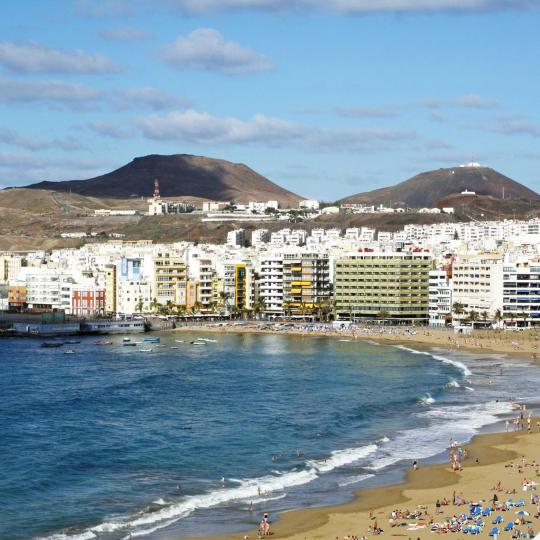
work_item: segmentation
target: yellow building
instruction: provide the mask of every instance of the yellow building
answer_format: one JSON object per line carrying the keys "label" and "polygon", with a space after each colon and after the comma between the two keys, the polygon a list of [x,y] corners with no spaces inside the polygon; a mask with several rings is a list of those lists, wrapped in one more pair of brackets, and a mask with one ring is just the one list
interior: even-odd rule
{"label": "yellow building", "polygon": [[159,304],[164,305],[172,304],[186,306],[187,266],[184,259],[168,252],[157,253],[157,255],[154,260],[154,280],[153,295]]}
{"label": "yellow building", "polygon": [[108,265],[105,270],[105,313],[110,315],[116,313],[117,309],[117,269],[116,265]]}
{"label": "yellow building", "polygon": [[316,314],[319,309],[330,306],[331,288],[329,262],[328,255],[310,254],[303,254],[299,256],[285,256],[283,263],[283,310],[293,315],[304,315]]}

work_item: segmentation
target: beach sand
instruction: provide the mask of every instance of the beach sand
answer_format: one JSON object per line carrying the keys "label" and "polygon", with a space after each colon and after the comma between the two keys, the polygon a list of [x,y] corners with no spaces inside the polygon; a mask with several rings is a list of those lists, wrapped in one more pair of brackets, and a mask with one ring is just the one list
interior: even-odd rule
{"label": "beach sand", "polygon": [[[291,540],[340,539],[352,535],[369,539],[395,537],[424,540],[439,535],[430,531],[429,518],[437,522],[455,514],[468,513],[469,505],[455,506],[451,504],[454,492],[469,501],[491,501],[495,492],[492,488],[500,481],[504,490],[496,493],[500,501],[525,499],[525,509],[530,512],[534,532],[538,533],[540,521],[532,516],[537,510],[530,503],[530,491],[523,492],[521,483],[524,477],[539,482],[540,478],[534,467],[527,465],[520,474],[517,467],[523,456],[528,464],[540,461],[540,435],[533,420],[534,432],[482,434],[477,436],[466,447],[469,457],[463,463],[463,471],[454,473],[448,463],[435,465],[422,466],[416,471],[408,469],[404,483],[390,486],[358,490],[353,501],[341,506],[299,510],[283,513],[271,526],[271,537]],[[407,526],[391,527],[389,521],[391,510],[412,511],[425,506],[429,516],[426,521],[400,519],[397,523],[407,523]],[[247,535],[252,540],[257,538],[257,530],[213,538],[212,540],[242,539]],[[505,523],[516,518],[515,508],[505,512],[497,512],[492,515],[502,515]],[[435,515],[435,502],[445,498],[450,501],[450,505],[442,507],[442,512],[439,516]],[[492,518],[486,518],[486,526],[479,536],[487,538],[492,526]],[[378,535],[368,533],[368,527],[376,522],[384,532]],[[506,489],[516,489],[516,494],[507,494]],[[511,533],[501,533],[504,538],[511,539]],[[465,536],[460,532],[454,535],[461,540]],[[514,468],[504,466],[513,462]],[[416,523],[421,527],[410,527]],[[524,526],[518,528],[525,532]]]}
{"label": "beach sand", "polygon": [[421,327],[411,329],[410,327],[361,327],[351,331],[312,330],[308,331],[297,329],[262,329],[254,324],[243,326],[235,326],[226,322],[224,326],[217,326],[209,324],[201,325],[185,325],[177,327],[176,331],[202,331],[224,333],[262,333],[284,335],[334,337],[340,339],[361,339],[393,344],[397,343],[402,345],[431,347],[435,346],[450,350],[457,350],[462,349],[476,352],[499,353],[536,359],[540,359],[540,332],[530,330],[521,332],[492,330],[476,330],[468,335],[456,334],[452,330]]}

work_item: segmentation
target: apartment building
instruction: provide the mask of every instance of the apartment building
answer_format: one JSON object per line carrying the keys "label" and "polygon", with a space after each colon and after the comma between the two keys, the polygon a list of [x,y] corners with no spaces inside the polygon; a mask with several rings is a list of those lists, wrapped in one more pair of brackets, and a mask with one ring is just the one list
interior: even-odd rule
{"label": "apartment building", "polygon": [[534,258],[530,260],[524,260],[517,262],[504,262],[503,269],[503,307],[502,307],[504,322],[506,326],[520,327],[527,326],[537,326],[540,322],[540,259]]}
{"label": "apartment building", "polygon": [[60,270],[52,269],[40,268],[26,274],[26,297],[29,308],[39,310],[63,310],[67,313],[71,313],[71,291],[75,282],[73,276]]}
{"label": "apartment building", "polygon": [[465,320],[472,311],[481,316],[485,311],[490,319],[494,316],[497,310],[502,310],[503,304],[503,257],[501,253],[495,252],[488,253],[459,253],[456,257],[453,267],[453,302],[463,305],[463,314],[454,313],[454,319],[461,321]]}
{"label": "apartment building", "polygon": [[185,306],[186,302],[187,266],[183,258],[173,252],[167,251],[162,251],[157,253],[154,259],[154,271],[153,296],[159,304],[164,305],[176,304]]}
{"label": "apartment building", "polygon": [[117,269],[116,265],[107,265],[104,272],[105,276],[105,314],[110,315],[117,313]]}
{"label": "apartment building", "polygon": [[452,314],[452,285],[446,270],[437,269],[429,272],[429,304],[428,308],[429,314],[429,325],[436,327],[443,327],[451,320]]}
{"label": "apartment building", "polygon": [[86,285],[73,285],[71,293],[71,314],[81,317],[92,317],[98,315],[103,315],[105,311],[105,289],[101,287]]}
{"label": "apartment building", "polygon": [[283,315],[283,300],[284,296],[283,283],[283,255],[273,255],[260,258],[258,264],[258,298],[264,306],[266,314],[273,315]]}
{"label": "apartment building", "polygon": [[117,284],[117,294],[116,299],[117,303],[116,310],[117,314],[130,315],[141,313],[148,313],[152,308],[152,287],[150,282],[142,278],[136,280],[130,279],[119,280]]}
{"label": "apartment building", "polygon": [[399,321],[427,321],[429,300],[429,273],[433,266],[431,255],[426,252],[361,252],[336,259],[334,265],[334,313],[339,320],[351,320],[375,318],[381,318]]}
{"label": "apartment building", "polygon": [[331,286],[328,254],[313,254],[303,253],[301,254],[288,254],[284,256],[283,263],[283,310],[290,315],[312,315],[322,308],[329,308],[331,296]]}

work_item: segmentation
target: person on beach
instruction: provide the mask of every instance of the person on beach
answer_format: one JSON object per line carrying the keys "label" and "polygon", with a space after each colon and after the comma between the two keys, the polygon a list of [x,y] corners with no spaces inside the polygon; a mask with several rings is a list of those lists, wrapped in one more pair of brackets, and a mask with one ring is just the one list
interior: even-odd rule
{"label": "person on beach", "polygon": [[413,470],[416,470],[414,471],[418,470],[418,464],[416,460],[414,460],[413,463]]}

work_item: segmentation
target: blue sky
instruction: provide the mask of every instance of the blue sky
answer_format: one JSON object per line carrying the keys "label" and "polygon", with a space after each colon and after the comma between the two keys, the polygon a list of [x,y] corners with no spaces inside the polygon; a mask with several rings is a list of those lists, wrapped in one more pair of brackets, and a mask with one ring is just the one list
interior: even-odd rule
{"label": "blue sky", "polygon": [[43,180],[83,179],[107,172],[141,155],[187,153],[243,162],[281,185],[301,195],[327,200],[396,183],[424,170],[458,165],[474,159],[540,191],[540,118],[538,100],[540,92],[540,0],[260,0],[27,0],[5,3],[0,24],[0,188]]}

